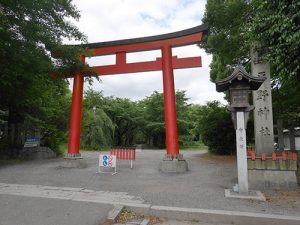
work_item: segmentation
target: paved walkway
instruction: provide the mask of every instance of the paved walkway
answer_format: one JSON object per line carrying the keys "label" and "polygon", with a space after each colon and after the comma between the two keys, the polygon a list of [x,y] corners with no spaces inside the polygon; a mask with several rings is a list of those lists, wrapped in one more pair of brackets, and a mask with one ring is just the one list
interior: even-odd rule
{"label": "paved walkway", "polygon": [[107,203],[118,204],[123,203],[137,205],[135,204],[221,210],[272,214],[292,216],[299,216],[300,208],[300,190],[293,192],[265,192],[268,201],[264,202],[246,200],[224,199],[224,189],[232,187],[237,181],[236,163],[233,157],[208,157],[204,155],[205,151],[182,151],[189,164],[189,172],[185,174],[163,174],[158,171],[158,165],[166,151],[152,150],[144,150],[137,153],[137,159],[134,163],[134,167],[130,170],[130,163],[125,161],[119,162],[117,168],[118,174],[114,175],[97,173],[98,152],[84,152],[83,156],[88,161],[88,167],[84,169],[64,169],[59,166],[62,159],[56,159],[40,161],[31,161],[13,165],[0,166],[0,225],[78,225],[99,225],[113,206]]}

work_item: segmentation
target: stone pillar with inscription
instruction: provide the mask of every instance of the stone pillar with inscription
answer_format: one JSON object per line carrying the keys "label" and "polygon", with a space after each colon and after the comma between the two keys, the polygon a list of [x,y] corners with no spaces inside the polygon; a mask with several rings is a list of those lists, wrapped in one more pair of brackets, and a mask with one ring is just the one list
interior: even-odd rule
{"label": "stone pillar with inscription", "polygon": [[[254,114],[255,144],[256,154],[254,158],[248,158],[248,172],[249,188],[263,189],[276,190],[274,189],[292,190],[297,189],[297,180],[295,172],[297,169],[295,158],[284,159],[284,157],[278,157],[272,153],[274,150],[273,117],[272,110],[272,103],[270,79],[270,68],[269,64],[262,61],[260,55],[261,50],[255,49],[251,49],[251,62],[252,76],[264,78],[266,79],[257,91],[253,91],[253,102],[255,107]],[[266,153],[267,157],[263,157],[262,153]]]}
{"label": "stone pillar with inscription", "polygon": [[253,48],[251,51],[251,66],[252,76],[257,77],[262,77],[267,78],[257,91],[253,91],[254,114],[255,143],[255,147],[257,155],[261,155],[264,151],[270,157],[274,149],[274,142],[273,123],[272,100],[271,92],[270,75],[270,68],[269,63],[264,63],[261,59],[260,54],[260,50]]}
{"label": "stone pillar with inscription", "polygon": [[238,180],[239,192],[244,194],[249,192],[248,191],[248,172],[247,164],[246,143],[246,134],[245,123],[248,121],[245,121],[245,112],[243,111],[237,111],[236,114],[236,138],[237,160],[238,176]]}

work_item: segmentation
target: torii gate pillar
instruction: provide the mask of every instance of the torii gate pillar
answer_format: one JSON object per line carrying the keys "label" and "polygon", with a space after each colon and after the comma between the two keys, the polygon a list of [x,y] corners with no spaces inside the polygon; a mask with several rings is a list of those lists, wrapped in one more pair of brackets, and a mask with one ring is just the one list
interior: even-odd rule
{"label": "torii gate pillar", "polygon": [[70,122],[69,136],[68,151],[66,157],[71,158],[81,157],[80,150],[79,152],[80,146],[80,137],[81,125],[82,109],[83,91],[84,77],[79,74],[75,74],[74,77],[73,83],[72,104]]}
{"label": "torii gate pillar", "polygon": [[174,85],[174,79],[172,61],[172,50],[170,46],[164,46],[162,49],[162,58],[163,80],[164,105],[165,118],[166,134],[166,139],[167,157],[178,158],[179,153],[178,136],[176,108],[175,92]]}
{"label": "torii gate pillar", "polygon": [[[71,167],[69,168],[77,167],[82,168],[86,167],[86,161],[81,157],[80,150],[80,136],[81,130],[82,112],[83,90],[84,82],[84,78],[79,72],[74,75],[73,83],[72,104],[70,116],[69,141],[68,142],[68,151],[66,155],[62,164],[63,167]],[[80,60],[84,63],[85,61],[85,57],[86,56],[82,55]]]}
{"label": "torii gate pillar", "polygon": [[165,119],[166,133],[166,147],[167,152],[164,159],[161,162],[159,167],[160,171],[168,173],[172,172],[179,173],[188,171],[188,165],[181,154],[179,154],[178,133],[177,125],[176,106],[175,92],[174,83],[174,78],[172,60],[172,46],[163,46],[161,50],[162,50],[162,60],[163,82],[164,104]]}

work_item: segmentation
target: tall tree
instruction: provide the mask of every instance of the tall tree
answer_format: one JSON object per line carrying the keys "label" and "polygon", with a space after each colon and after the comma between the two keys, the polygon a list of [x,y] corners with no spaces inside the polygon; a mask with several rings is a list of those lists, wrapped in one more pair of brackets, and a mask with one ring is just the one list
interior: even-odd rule
{"label": "tall tree", "polygon": [[249,1],[241,0],[236,0],[232,1],[224,0],[219,1],[213,0],[208,0],[206,6],[205,12],[202,21],[209,24],[209,35],[205,37],[200,46],[204,48],[209,53],[213,54],[213,60],[211,66],[211,80],[214,81],[229,76],[232,71],[234,66],[241,63],[244,64],[249,61],[249,46],[247,40],[248,36],[247,28],[252,16]]}
{"label": "tall tree", "polygon": [[[56,104],[65,98],[67,93],[67,86],[64,80],[51,81],[50,74],[55,69],[59,70],[64,67],[72,65],[80,65],[77,58],[74,54],[68,54],[71,50],[66,50],[63,58],[59,60],[54,60],[51,56],[50,52],[54,49],[67,49],[62,46],[62,38],[75,39],[79,41],[84,41],[84,36],[70,21],[70,19],[78,19],[80,14],[70,0],[14,0],[12,1],[0,0],[0,68],[1,72],[0,93],[0,110],[9,112],[8,123],[18,122],[23,123],[25,119],[45,128],[53,127],[54,130],[59,131],[61,128],[59,122],[61,114]],[[59,132],[53,132],[51,135],[58,135]]]}
{"label": "tall tree", "polygon": [[116,146],[132,146],[135,142],[136,138],[136,134],[140,125],[139,125],[142,118],[137,103],[132,101],[128,99],[116,98],[110,97],[108,102],[104,109],[111,119],[115,125],[114,144]]}
{"label": "tall tree", "polygon": [[[92,145],[91,142],[96,140],[98,149],[100,145],[109,146],[133,146],[139,133],[139,129],[142,125],[142,113],[138,104],[139,103],[127,99],[103,96],[102,92],[98,92],[91,90],[85,91],[84,106],[83,127],[84,141],[85,145],[93,148],[97,148],[96,145]],[[95,138],[88,138],[96,134]],[[99,131],[97,135],[96,129]],[[101,133],[105,134],[104,137]]]}
{"label": "tall tree", "polygon": [[[163,94],[156,91],[141,102],[144,110],[144,114],[145,124],[142,128],[143,131],[149,144],[159,147],[165,147],[165,130],[164,107],[164,101]],[[189,106],[187,102],[188,99],[186,95],[185,91],[177,91],[175,95],[176,101],[177,123],[178,127],[179,141],[182,146],[187,140],[189,135],[189,128],[191,127],[191,123],[188,118],[187,113]]]}
{"label": "tall tree", "polygon": [[196,126],[194,130],[201,135],[202,142],[207,145],[210,152],[217,154],[231,154],[235,152],[235,132],[231,118],[230,113],[226,109],[226,107],[222,106],[218,101],[208,102],[206,106],[200,106],[197,111],[198,113],[198,118]]}
{"label": "tall tree", "polygon": [[106,113],[104,109],[107,103],[107,98],[103,96],[102,92],[97,92],[90,89],[85,92],[84,97],[83,108],[82,125],[82,129],[81,133],[82,133],[81,143],[82,147],[89,149],[99,149],[111,146],[113,145],[114,134],[115,130],[115,125],[110,118]]}
{"label": "tall tree", "polygon": [[[218,80],[223,78],[229,76],[233,68],[238,64],[244,64],[249,70],[250,60],[249,52],[251,47],[258,47],[264,50],[263,55],[265,61],[270,62],[271,68],[271,76],[274,95],[273,99],[274,105],[274,113],[278,116],[284,112],[284,116],[296,115],[300,113],[299,103],[300,95],[298,91],[300,84],[300,66],[298,57],[300,53],[300,1],[269,1],[251,0],[253,1],[239,0],[232,1],[224,0],[208,0],[206,6],[203,22],[209,22],[209,34],[200,45],[213,55],[213,60],[210,66],[211,68],[210,76],[212,81]],[[294,107],[286,107],[282,108],[283,105],[291,105]],[[292,92],[296,97],[287,97],[287,95],[292,95]]]}
{"label": "tall tree", "polygon": [[24,0],[17,0],[11,1],[1,0],[0,3],[0,56],[2,60],[0,64],[1,72],[1,103],[4,104],[21,100],[22,93],[15,92],[21,89],[23,93],[34,79],[39,79],[44,76],[48,76],[55,65],[49,51],[62,45],[62,39],[67,38],[71,39],[84,40],[84,36],[79,32],[77,28],[68,21],[67,18],[79,19],[79,13],[69,0],[55,0],[51,1],[45,0],[34,0],[30,1]]}
{"label": "tall tree", "polygon": [[264,49],[263,54],[266,61],[270,61],[273,81],[273,105],[275,118],[285,119],[300,121],[299,115],[300,113],[300,63],[299,59],[300,49],[300,1],[293,0],[291,1],[263,1],[253,0],[253,12],[255,13],[251,25],[251,40],[257,43]]}
{"label": "tall tree", "polygon": [[[83,117],[81,142],[83,147],[89,149],[102,149],[106,147],[117,146],[132,146],[138,143],[147,143],[155,147],[162,148],[166,147],[165,140],[164,100],[163,94],[156,91],[144,99],[138,102],[130,101],[132,100],[113,97],[106,97],[100,92],[90,90],[85,91],[84,100]],[[204,141],[208,146],[210,151],[220,154],[228,154],[235,151],[233,143],[235,143],[234,131],[229,112],[227,112],[225,107],[218,102],[211,102],[204,106],[189,104],[185,91],[176,91],[176,95],[177,122],[180,147],[188,146],[195,141]]]}
{"label": "tall tree", "polygon": [[155,146],[160,148],[165,147],[165,133],[164,112],[164,103],[163,94],[156,91],[154,91],[151,95],[147,97],[141,102],[143,106],[144,111],[145,127],[144,125],[143,131],[146,137],[148,144]]}
{"label": "tall tree", "polygon": [[300,1],[296,0],[274,1],[266,1],[252,0],[252,7],[253,19],[250,24],[251,34],[251,41],[256,42],[262,47],[265,48],[264,55],[266,59],[271,63],[273,72],[276,78],[280,78],[283,81],[290,78],[294,78],[294,81],[300,81],[300,65],[299,61],[300,47]]}

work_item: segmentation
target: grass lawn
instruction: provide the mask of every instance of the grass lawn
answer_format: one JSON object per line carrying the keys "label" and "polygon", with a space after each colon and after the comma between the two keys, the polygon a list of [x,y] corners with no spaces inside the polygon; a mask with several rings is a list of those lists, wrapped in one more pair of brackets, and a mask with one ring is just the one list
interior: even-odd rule
{"label": "grass lawn", "polygon": [[183,146],[180,146],[180,150],[208,150],[208,147],[201,142],[199,141],[195,142],[197,141],[190,143]]}
{"label": "grass lawn", "polygon": [[12,164],[17,164],[23,162],[23,160],[19,159],[0,159],[0,166]]}
{"label": "grass lawn", "polygon": [[[208,147],[201,142],[199,141],[194,141],[196,142],[192,142],[183,146],[180,146],[180,150],[208,150]],[[59,149],[60,155],[64,155],[67,153],[68,149],[68,143],[62,143],[61,145],[60,143]],[[93,150],[95,149],[91,149],[81,148],[80,151],[108,151],[112,148],[106,146],[106,147],[99,146],[99,149]],[[149,146],[147,147],[150,149],[154,149],[157,147]],[[147,146],[146,144],[145,146]]]}
{"label": "grass lawn", "polygon": [[[68,149],[68,143],[62,143],[61,145],[60,143],[59,150],[59,154],[63,156],[67,153]],[[103,147],[99,146],[99,149],[95,149],[81,148],[80,151],[109,151],[110,149],[110,147]]]}

